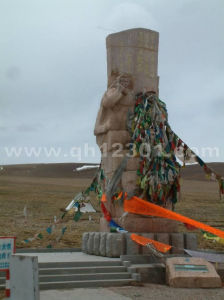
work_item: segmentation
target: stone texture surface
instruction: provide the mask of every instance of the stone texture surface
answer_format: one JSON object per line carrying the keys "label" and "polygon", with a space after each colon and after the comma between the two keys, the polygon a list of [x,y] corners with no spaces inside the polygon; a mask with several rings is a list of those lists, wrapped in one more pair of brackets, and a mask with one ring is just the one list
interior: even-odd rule
{"label": "stone texture surface", "polygon": [[96,141],[102,153],[113,151],[117,151],[117,154],[126,149],[128,149],[128,145],[130,142],[131,137],[130,136],[129,132],[126,130],[111,130],[106,133],[101,134],[96,136]]}
{"label": "stone texture surface", "polygon": [[99,254],[102,256],[106,256],[106,245],[107,233],[105,232],[101,232],[100,235],[100,239]]}
{"label": "stone texture surface", "polygon": [[[165,244],[171,245],[170,244],[170,234],[168,233],[157,233],[156,236],[156,240]],[[171,252],[169,251],[168,251],[167,254]]]}
{"label": "stone texture surface", "polygon": [[[102,167],[105,171],[106,169],[108,174],[109,173],[113,172],[118,168],[121,163],[123,159],[129,152],[128,150],[122,150],[122,151],[115,152],[117,151],[111,151],[106,153],[105,158],[103,155],[102,158]],[[130,157],[127,162],[126,171],[135,171],[138,169],[139,165],[139,158],[137,157]]]}
{"label": "stone texture surface", "polygon": [[110,227],[109,229],[108,223],[103,216],[102,218],[101,216],[100,221],[100,231],[103,232],[110,232]]}
{"label": "stone texture surface", "polygon": [[126,254],[129,255],[135,255],[140,254],[140,252],[141,246],[136,243],[133,241],[132,240],[130,236],[132,234],[127,233],[126,236]]}
{"label": "stone texture surface", "polygon": [[171,220],[163,219],[165,218],[147,217],[143,217],[131,214],[128,214],[127,217],[122,218],[121,223],[120,225],[125,229],[130,232],[145,233],[147,232],[152,233],[159,233],[161,232],[166,233],[177,232],[178,228],[177,226],[177,222]]}
{"label": "stone texture surface", "polygon": [[109,233],[107,234],[106,243],[106,256],[109,257],[120,257],[120,255],[125,254],[126,245],[125,241],[125,237],[124,234],[114,233]]}
{"label": "stone texture surface", "polygon": [[165,269],[165,268],[164,264],[160,263],[155,263],[151,264],[144,264],[135,266],[135,268],[136,272],[140,274],[141,280],[141,282],[146,282],[150,283],[163,284],[166,282]]}
{"label": "stone texture surface", "polygon": [[87,250],[88,252],[86,253],[90,254],[93,254],[94,241],[94,237],[95,233],[93,232],[89,232],[89,234],[87,244]]}
{"label": "stone texture surface", "polygon": [[[191,258],[176,257],[174,258],[168,258],[166,261],[166,278],[167,284],[172,287],[181,288],[217,288],[222,286],[222,282],[213,265],[205,260],[201,258],[195,258],[191,257]],[[208,271],[207,272],[199,271],[176,271],[175,265],[189,265],[206,266]]]}
{"label": "stone texture surface", "polygon": [[113,210],[114,219],[115,217],[118,221],[118,224],[121,224],[121,218],[124,213],[125,213],[123,207],[123,205],[121,205],[118,203],[114,203]]}
{"label": "stone texture surface", "polygon": [[[86,253],[98,255],[102,256],[115,257],[120,257],[120,255],[136,255],[140,254],[146,256],[151,254],[146,247],[141,246],[132,241],[130,237],[131,233],[122,233],[97,232],[95,233],[83,234],[82,243],[82,249],[85,249]],[[183,248],[186,248],[186,244],[182,244],[182,242],[186,241],[186,234],[182,233],[146,233],[148,232],[139,234],[142,236],[162,242],[166,244],[173,245],[173,241],[177,246],[179,242],[181,247],[181,253]],[[190,250],[192,245],[195,249],[195,243],[191,245],[188,245]],[[179,254],[177,250],[176,248],[174,253]],[[194,239],[196,241],[196,235]],[[193,234],[190,235],[193,237]]]}
{"label": "stone texture surface", "polygon": [[[171,220],[163,219],[165,218],[144,217],[132,214],[129,214],[121,218],[124,212],[122,207],[115,207],[116,211],[114,211],[114,216],[113,220],[122,227],[129,232],[144,233],[148,232],[149,233],[168,233],[177,232],[178,230],[178,226],[177,222]],[[108,232],[109,230],[108,224],[104,218],[100,218],[100,231],[104,232]]]}
{"label": "stone texture surface", "polygon": [[93,249],[93,254],[96,255],[100,255],[100,233],[96,232],[94,236]]}
{"label": "stone texture surface", "polygon": [[171,236],[171,243],[173,247],[172,246],[171,252],[171,253],[176,254],[184,254],[184,237],[183,233],[172,233]]}
{"label": "stone texture surface", "polygon": [[219,264],[215,265],[216,269],[216,270],[222,281],[223,284],[224,282],[224,262],[223,264]]}
{"label": "stone texture surface", "polygon": [[108,85],[110,85],[111,78],[115,72],[123,73],[127,73],[131,74],[135,77],[134,88],[135,93],[140,92],[144,90],[158,92],[158,82],[159,80],[157,75],[158,55],[158,51],[159,33],[151,30],[140,28],[136,28],[108,35],[106,42],[107,46],[107,65],[108,81]]}
{"label": "stone texture surface", "polygon": [[193,250],[197,250],[197,236],[193,233],[185,233],[185,248],[188,249]]}
{"label": "stone texture surface", "polygon": [[82,238],[82,252],[87,253],[88,253],[87,244],[89,236],[89,234],[90,233],[87,232],[83,233]]}
{"label": "stone texture surface", "polygon": [[138,177],[137,176],[137,170],[133,171],[127,171],[123,172],[121,182],[123,189],[128,193],[129,193],[133,192],[136,187]]}
{"label": "stone texture surface", "polygon": [[109,257],[113,257],[113,251],[114,247],[113,242],[113,233],[108,233],[106,239],[106,256]]}

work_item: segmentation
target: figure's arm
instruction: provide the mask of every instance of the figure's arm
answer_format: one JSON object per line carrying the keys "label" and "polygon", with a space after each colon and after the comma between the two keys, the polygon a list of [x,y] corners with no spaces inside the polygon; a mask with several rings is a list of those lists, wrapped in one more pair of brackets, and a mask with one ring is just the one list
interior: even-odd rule
{"label": "figure's arm", "polygon": [[123,86],[119,85],[117,87],[113,87],[109,88],[108,89],[105,93],[102,100],[102,106],[106,108],[113,108],[122,98],[125,94],[125,88]]}

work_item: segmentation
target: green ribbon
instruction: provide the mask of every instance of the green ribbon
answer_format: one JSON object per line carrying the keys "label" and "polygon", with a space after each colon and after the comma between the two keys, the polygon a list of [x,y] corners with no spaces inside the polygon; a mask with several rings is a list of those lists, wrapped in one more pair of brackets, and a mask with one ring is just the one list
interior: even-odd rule
{"label": "green ribbon", "polygon": [[77,222],[78,222],[82,215],[82,212],[78,210],[75,214],[74,217],[74,221]]}
{"label": "green ribbon", "polygon": [[40,232],[37,237],[40,239],[43,239],[43,236]]}

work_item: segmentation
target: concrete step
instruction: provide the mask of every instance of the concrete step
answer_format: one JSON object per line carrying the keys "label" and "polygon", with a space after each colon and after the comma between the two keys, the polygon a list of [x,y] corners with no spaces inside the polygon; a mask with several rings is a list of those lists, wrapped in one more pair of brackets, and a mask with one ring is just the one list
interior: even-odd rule
{"label": "concrete step", "polygon": [[85,261],[67,262],[52,262],[40,263],[38,264],[39,268],[39,269],[44,268],[60,268],[79,267],[84,267],[103,266],[121,266],[122,264],[120,260],[107,260],[103,261]]}
{"label": "concrete step", "polygon": [[32,253],[36,254],[37,253],[69,253],[80,252],[82,251],[81,248],[48,248],[17,248],[16,250],[16,254]]}
{"label": "concrete step", "polygon": [[81,267],[61,268],[40,268],[39,271],[39,275],[62,274],[73,274],[100,273],[111,273],[122,272],[126,272],[126,268],[123,266],[96,266],[92,267]]}
{"label": "concrete step", "polygon": [[[134,281],[132,278],[133,276],[127,269],[128,265],[122,262],[118,259],[116,260],[106,259],[104,260],[86,261],[48,262],[43,262],[38,264],[39,268],[39,283],[40,289],[56,289],[86,287],[97,287],[118,286],[127,285]],[[5,278],[4,274],[1,274],[0,281],[0,288],[5,288]]]}
{"label": "concrete step", "polygon": [[53,282],[40,283],[40,290],[55,289],[59,289],[78,288],[99,287],[119,286],[122,286],[131,284],[133,281],[133,279],[107,279],[105,280],[93,280],[73,281]]}
{"label": "concrete step", "polygon": [[160,262],[161,259],[158,258],[154,256],[150,255],[121,255],[121,260],[124,261],[130,261],[132,265],[133,264],[148,264]]}
{"label": "concrete step", "polygon": [[[75,274],[76,275],[64,273],[66,274],[54,275],[53,274],[47,275],[39,275],[40,289],[50,289],[54,288],[58,289],[62,288],[83,287],[91,287],[116,286],[125,285],[129,283],[129,281],[133,281],[131,278],[131,274],[122,270],[124,272],[101,273],[97,273]],[[0,285],[0,289],[5,289],[5,278]]]}
{"label": "concrete step", "polygon": [[39,276],[39,281],[40,283],[47,282],[59,282],[78,281],[86,281],[93,280],[120,279],[127,279],[131,278],[131,275],[129,273],[125,272],[120,272],[122,273],[98,273],[88,274],[64,275],[43,275]]}
{"label": "concrete step", "polygon": [[150,264],[136,264],[130,265],[132,266],[128,268],[129,272],[133,273],[137,273],[140,274],[141,281],[144,282],[152,283],[157,284],[165,284],[165,265],[162,263],[154,263]]}

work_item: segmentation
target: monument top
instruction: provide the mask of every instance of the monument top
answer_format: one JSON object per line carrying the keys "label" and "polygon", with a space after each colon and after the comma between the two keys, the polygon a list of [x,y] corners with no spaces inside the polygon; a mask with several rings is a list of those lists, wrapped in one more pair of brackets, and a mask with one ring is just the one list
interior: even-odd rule
{"label": "monument top", "polygon": [[107,36],[106,41],[107,48],[110,47],[117,47],[115,46],[124,47],[145,48],[145,49],[153,51],[158,51],[159,33],[155,31],[149,29],[141,28],[134,28],[111,34]]}
{"label": "monument top", "polygon": [[159,33],[148,29],[140,28],[135,28],[108,35],[106,40],[107,50],[107,63],[108,83],[108,87],[117,75],[124,73],[130,74],[133,78],[134,86],[134,92],[155,91],[158,95],[158,83],[159,79],[157,75],[158,59],[158,53]]}

